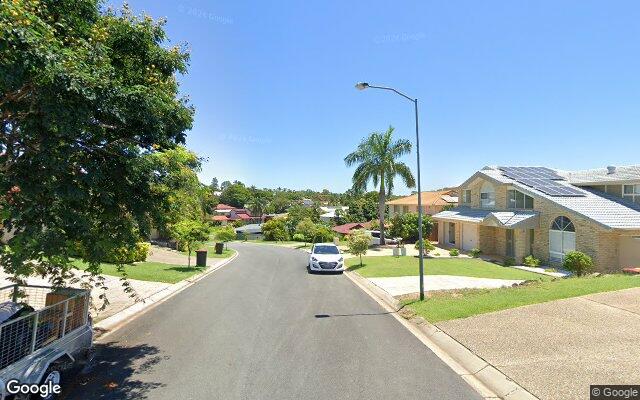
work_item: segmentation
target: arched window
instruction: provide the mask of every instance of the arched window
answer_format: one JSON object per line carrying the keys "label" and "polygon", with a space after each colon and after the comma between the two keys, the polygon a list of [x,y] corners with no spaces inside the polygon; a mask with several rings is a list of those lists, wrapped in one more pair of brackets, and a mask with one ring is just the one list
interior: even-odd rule
{"label": "arched window", "polygon": [[555,218],[552,224],[549,233],[549,241],[550,261],[561,262],[567,253],[575,250],[575,226],[569,218],[562,216]]}
{"label": "arched window", "polygon": [[552,225],[551,229],[554,230],[560,231],[575,232],[575,228],[573,224],[569,218],[562,216],[560,216],[555,219]]}
{"label": "arched window", "polygon": [[480,200],[480,204],[482,208],[495,208],[495,198],[496,200],[495,192],[495,188],[490,183],[486,182],[481,186]]}

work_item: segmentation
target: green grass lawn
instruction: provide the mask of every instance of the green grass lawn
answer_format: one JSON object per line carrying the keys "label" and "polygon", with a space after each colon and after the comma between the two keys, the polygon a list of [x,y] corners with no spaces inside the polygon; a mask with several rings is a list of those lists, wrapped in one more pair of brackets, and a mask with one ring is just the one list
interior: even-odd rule
{"label": "green grass lawn", "polygon": [[431,322],[435,322],[461,318],[532,304],[602,292],[618,290],[635,287],[640,287],[640,276],[622,275],[615,274],[596,277],[577,277],[538,282],[533,282],[524,286],[494,289],[480,289],[442,292],[432,294],[423,301],[409,300],[403,302],[414,312]]}
{"label": "green grass lawn", "polygon": [[[197,248],[198,250],[203,249],[207,249],[207,258],[228,258],[235,254],[235,250],[226,248],[223,250],[222,254],[215,254],[215,243],[208,243],[207,245],[201,246]],[[193,249],[191,256],[193,264],[195,262],[196,252]],[[188,255],[188,251],[181,251],[181,254]]]}
{"label": "green grass lawn", "polygon": [[[526,280],[550,280],[551,277],[526,271],[501,266],[478,259],[462,258],[429,258],[424,260],[425,275],[449,275],[501,279]],[[386,256],[363,257],[363,266],[361,267],[358,258],[350,258],[345,261],[350,271],[356,271],[364,277],[382,277],[417,276],[419,272],[419,258],[407,256],[400,257]]]}
{"label": "green grass lawn", "polygon": [[[152,262],[143,262],[135,264],[130,264],[125,266],[125,271],[130,279],[168,283],[172,284],[188,278],[204,270],[205,269],[193,266],[189,267],[181,265],[175,265]],[[102,263],[101,266],[103,274],[108,275],[121,277],[122,275],[117,269],[115,264]],[[84,270],[87,266],[80,259],[73,262],[75,267]]]}

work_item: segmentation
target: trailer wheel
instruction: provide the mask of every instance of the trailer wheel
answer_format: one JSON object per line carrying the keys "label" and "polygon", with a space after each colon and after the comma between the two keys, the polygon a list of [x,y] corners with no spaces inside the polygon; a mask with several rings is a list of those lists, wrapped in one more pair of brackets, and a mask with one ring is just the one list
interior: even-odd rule
{"label": "trailer wheel", "polygon": [[[43,376],[41,383],[42,385],[46,385],[50,382],[55,385],[61,385],[62,379],[62,372],[61,365],[57,363],[53,363],[55,364],[50,365]],[[57,394],[51,393],[45,397],[38,396],[37,399],[50,400],[55,400],[59,396]]]}

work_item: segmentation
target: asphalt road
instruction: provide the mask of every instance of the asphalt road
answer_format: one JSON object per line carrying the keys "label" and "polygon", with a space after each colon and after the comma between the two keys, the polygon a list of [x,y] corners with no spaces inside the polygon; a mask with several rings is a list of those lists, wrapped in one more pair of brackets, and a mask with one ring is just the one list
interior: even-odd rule
{"label": "asphalt road", "polygon": [[92,372],[66,388],[66,399],[267,399],[271,400],[290,399],[426,399],[451,400],[480,399],[479,395],[396,320],[343,275],[309,275],[306,270],[307,255],[300,251],[266,245],[234,244],[240,253],[236,260],[134,320],[108,337],[98,347],[97,363]]}

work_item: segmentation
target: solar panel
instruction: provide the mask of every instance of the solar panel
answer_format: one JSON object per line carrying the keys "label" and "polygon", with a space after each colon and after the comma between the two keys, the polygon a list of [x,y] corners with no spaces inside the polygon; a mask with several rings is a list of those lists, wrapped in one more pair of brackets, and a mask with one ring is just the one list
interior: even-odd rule
{"label": "solar panel", "polygon": [[559,175],[554,171],[548,168],[542,167],[499,167],[500,170],[503,171],[504,175],[513,179],[538,179],[561,180],[565,179]]}
{"label": "solar panel", "polygon": [[549,195],[562,197],[585,196],[583,192],[577,189],[560,183],[559,181],[564,181],[565,179],[552,170],[544,167],[499,167],[503,174],[508,177],[515,180],[520,183]]}

